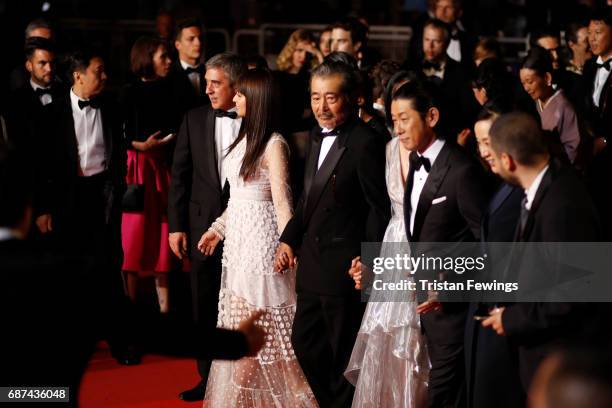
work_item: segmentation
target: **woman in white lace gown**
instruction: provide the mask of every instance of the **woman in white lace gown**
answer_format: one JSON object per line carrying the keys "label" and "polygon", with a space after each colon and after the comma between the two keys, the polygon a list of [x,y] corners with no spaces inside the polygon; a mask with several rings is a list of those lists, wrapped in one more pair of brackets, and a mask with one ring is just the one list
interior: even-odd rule
{"label": "woman in white lace gown", "polygon": [[[429,374],[429,362],[425,339],[422,335],[419,316],[416,311],[416,291],[372,291],[370,297],[345,375],[356,388],[352,407],[391,408],[416,408],[425,407],[427,403],[427,386]],[[395,257],[397,253],[409,253],[404,223],[403,200],[405,180],[408,170],[408,151],[404,150],[398,137],[394,137],[386,146],[386,183],[392,206],[392,216],[385,233],[380,257]],[[386,282],[399,282],[403,279],[413,279],[408,270],[385,270],[383,274],[376,276]],[[360,273],[352,276],[360,283]]]}
{"label": "woman in white lace gown", "polygon": [[203,253],[211,253],[218,242],[224,240],[218,326],[235,330],[241,321],[257,310],[263,310],[264,314],[256,323],[266,332],[265,345],[256,357],[247,357],[237,361],[213,361],[205,395],[206,406],[215,407],[316,407],[316,401],[297,361],[290,341],[292,324],[296,308],[295,271],[291,270],[281,274],[274,271],[274,259],[280,233],[292,215],[292,208],[288,169],[289,149],[287,143],[279,133],[272,133],[273,76],[266,70],[251,70],[238,80],[235,100],[238,115],[244,117],[238,138],[230,147],[223,164],[230,186],[230,197],[227,209],[203,236],[198,246]]}

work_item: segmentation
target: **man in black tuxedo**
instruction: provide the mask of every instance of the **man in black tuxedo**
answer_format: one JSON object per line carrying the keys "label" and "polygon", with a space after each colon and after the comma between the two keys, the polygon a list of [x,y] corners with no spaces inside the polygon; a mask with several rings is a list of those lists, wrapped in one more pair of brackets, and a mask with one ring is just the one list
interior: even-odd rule
{"label": "man in black tuxedo", "polygon": [[204,47],[201,29],[202,25],[200,21],[196,19],[188,19],[182,21],[177,25],[176,34],[174,45],[178,53],[178,59],[172,63],[168,79],[170,82],[173,93],[172,97],[180,116],[179,121],[183,116],[188,110],[210,103],[206,95],[206,84],[203,77],[205,68],[202,63],[203,47]]}
{"label": "man in black tuxedo", "polygon": [[424,24],[421,48],[423,52],[423,56],[420,60],[408,61],[408,66],[424,78],[438,87],[441,96],[438,107],[443,114],[444,130],[453,141],[469,132],[474,122],[479,108],[470,86],[469,74],[461,64],[449,57],[447,53],[451,38],[448,25],[441,21],[433,19]]}
{"label": "man in black tuxedo", "polygon": [[[237,117],[233,100],[236,91],[234,87],[236,81],[248,68],[240,57],[229,52],[213,56],[206,64],[206,93],[212,104],[190,110],[185,116],[178,135],[174,156],[169,196],[168,218],[170,235],[169,240],[172,251],[181,259],[189,257],[191,261],[191,278],[194,319],[205,328],[216,328],[220,283],[222,246],[220,245],[212,256],[205,256],[196,247],[201,236],[222,213],[229,198],[229,185],[223,172],[222,165],[227,149],[238,135],[241,119]],[[198,369],[202,380],[195,388],[181,393],[180,399],[191,401],[203,399],[212,360],[198,360]]]}
{"label": "man in black tuxedo", "polygon": [[354,283],[346,272],[351,267],[351,260],[361,253],[361,242],[377,242],[381,240],[390,216],[390,205],[385,185],[384,170],[385,161],[384,140],[356,117],[355,102],[356,77],[352,68],[341,62],[326,61],[313,72],[311,78],[311,105],[319,125],[311,131],[310,150],[307,156],[304,182],[305,188],[294,214],[282,234],[276,257],[277,270],[281,271],[295,264],[294,252],[299,250],[299,263],[297,273],[297,309],[293,324],[292,341],[296,356],[321,407],[345,407],[351,404],[354,387],[343,377],[362,317],[365,305],[360,303],[360,294],[353,289]]}
{"label": "man in black tuxedo", "polygon": [[463,13],[462,5],[460,0],[434,0],[429,2],[430,6],[428,13],[413,26],[413,36],[410,43],[409,56],[410,60],[415,61],[419,61],[423,60],[424,56],[421,46],[423,39],[423,30],[424,26],[427,22],[428,16],[441,21],[447,24],[449,28],[450,38],[448,50],[448,54],[450,58],[459,63],[468,71],[473,68],[473,52],[476,45],[477,39],[466,31],[461,21],[461,17]]}
{"label": "man in black tuxedo", "polygon": [[54,100],[50,107],[53,121],[49,134],[52,144],[45,186],[41,190],[41,198],[37,204],[37,223],[42,233],[49,233],[57,250],[80,254],[89,258],[94,262],[95,268],[90,277],[96,290],[91,295],[103,305],[105,312],[98,324],[101,337],[108,340],[112,353],[119,363],[127,365],[137,364],[141,359],[131,343],[129,325],[129,302],[123,292],[121,273],[122,252],[121,241],[121,201],[125,188],[125,155],[121,141],[122,135],[113,101],[103,94],[107,77],[102,58],[93,52],[75,52],[70,56],[68,73],[72,80],[72,88]]}
{"label": "man in black tuxedo", "polygon": [[[441,114],[426,86],[415,81],[404,85],[397,91],[393,99],[397,101],[398,111],[405,115],[405,121],[414,121],[414,126],[398,128],[398,137],[410,141],[410,169],[407,179],[404,200],[405,223],[407,235],[413,249],[418,255],[425,249],[421,243],[452,242],[456,243],[477,241],[480,237],[480,226],[483,210],[488,200],[482,168],[458,147],[437,137],[436,128]],[[467,303],[439,303],[431,296],[418,305],[417,310],[421,315],[421,323],[427,338],[431,366],[429,382],[429,407],[465,407],[464,350],[464,331],[467,312]]]}
{"label": "man in black tuxedo", "polygon": [[[597,212],[584,185],[572,169],[551,158],[538,122],[530,116],[522,113],[509,113],[498,118],[490,130],[491,145],[494,159],[499,167],[499,173],[506,181],[522,187],[525,193],[521,206],[520,218],[515,237],[517,242],[595,242],[600,240],[601,234]],[[538,303],[516,303],[493,309],[487,319],[482,322],[483,327],[490,327],[499,335],[505,335],[519,347],[518,359],[522,385],[526,391],[539,364],[553,349],[583,332],[585,326],[595,313],[593,308],[587,311],[579,303],[542,302]],[[532,260],[533,256],[523,258],[519,252],[513,257],[517,263],[510,264],[509,271],[518,271],[518,285],[531,284],[546,278],[552,288],[555,284],[554,278],[562,275],[562,266],[543,259]],[[572,220],[567,223],[559,220]],[[549,257],[554,260],[554,254]]]}
{"label": "man in black tuxedo", "polygon": [[49,40],[39,37],[33,37],[26,40],[25,49],[25,67],[29,76],[27,82],[12,93],[10,107],[9,126],[14,134],[27,136],[24,140],[10,140],[15,146],[27,148],[31,151],[33,147],[42,150],[46,149],[39,144],[46,142],[42,135],[49,125],[48,108],[54,97],[58,97],[60,90],[59,84],[55,80],[55,52],[53,43]]}

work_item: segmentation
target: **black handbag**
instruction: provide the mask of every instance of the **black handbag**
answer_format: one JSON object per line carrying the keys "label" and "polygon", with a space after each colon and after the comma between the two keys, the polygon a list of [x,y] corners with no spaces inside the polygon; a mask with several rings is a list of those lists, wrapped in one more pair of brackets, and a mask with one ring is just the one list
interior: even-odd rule
{"label": "black handbag", "polygon": [[134,213],[140,213],[144,211],[145,188],[144,184],[138,184],[138,175],[139,171],[138,162],[138,152],[136,149],[136,184],[128,184],[125,192],[122,198],[122,208],[123,212]]}

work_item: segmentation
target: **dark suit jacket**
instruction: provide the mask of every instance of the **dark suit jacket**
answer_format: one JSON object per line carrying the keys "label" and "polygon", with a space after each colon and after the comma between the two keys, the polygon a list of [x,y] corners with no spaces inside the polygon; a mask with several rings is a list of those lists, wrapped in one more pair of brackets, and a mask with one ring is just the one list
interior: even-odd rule
{"label": "dark suit jacket", "polygon": [[[600,225],[596,210],[583,183],[571,168],[562,165],[554,159],[543,178],[535,196],[523,233],[517,236],[517,241],[528,242],[597,242],[601,237]],[[502,316],[504,329],[509,337],[519,345],[521,377],[524,387],[528,386],[537,366],[551,350],[555,346],[563,343],[581,331],[580,327],[586,322],[587,314],[580,315],[581,305],[577,303],[543,302],[541,303],[518,303],[508,306]],[[554,277],[559,273],[559,266],[544,262],[538,264],[534,267],[533,260],[522,259],[519,255],[514,257],[519,260],[518,276],[519,286],[526,287],[548,279],[552,286]]]}
{"label": "dark suit jacket", "polygon": [[[406,210],[406,200],[410,199],[410,192],[406,191],[405,202],[405,224],[414,254],[428,253],[428,248],[423,243],[447,242],[454,243],[477,242],[480,238],[482,217],[489,195],[482,167],[462,150],[451,143],[446,142],[432,166],[420,196],[416,212],[412,236],[409,231],[410,221],[410,212]],[[422,316],[422,320],[435,321],[438,329],[427,334],[431,340],[442,344],[463,342],[466,304],[447,304],[444,308],[444,313],[428,313]],[[432,279],[437,278],[423,272],[417,272],[416,279]],[[447,199],[433,205],[432,200],[443,197]],[[448,275],[447,279],[451,280],[459,277]],[[424,300],[423,293],[419,292],[420,300]],[[447,251],[454,252],[451,244]]]}
{"label": "dark suit jacket", "polygon": [[327,295],[345,295],[354,292],[354,283],[347,273],[351,260],[361,252],[361,242],[377,242],[382,240],[390,215],[390,204],[385,185],[385,144],[383,138],[355,117],[338,128],[339,134],[319,170],[317,166],[321,143],[317,135],[321,128],[315,127],[311,132],[310,149],[306,162],[303,193],[294,215],[287,225],[280,239],[299,252],[299,264],[297,274],[297,289]]}
{"label": "dark suit jacket", "polygon": [[[50,107],[53,120],[51,135],[53,143],[51,168],[48,176],[45,197],[41,202],[39,213],[51,213],[55,218],[63,220],[69,224],[75,209],[75,190],[78,179],[79,160],[77,143],[69,91],[66,91],[61,97],[54,99]],[[121,122],[114,101],[106,95],[100,95],[104,143],[105,147],[105,167],[107,174],[104,190],[105,210],[105,220],[107,225],[119,223],[121,215],[120,203],[125,189],[125,173],[126,161],[125,150],[122,140]]]}
{"label": "dark suit jacket", "polygon": [[[178,59],[172,63],[167,79],[169,83],[172,94],[172,101],[177,112],[180,120],[188,111],[197,107],[209,104],[209,99],[205,93],[206,82],[203,74],[200,80],[201,93],[198,95],[184,70],[181,65]],[[181,123],[177,123],[172,127],[178,128]]]}
{"label": "dark suit jacket", "polygon": [[229,197],[229,191],[227,187],[223,190],[220,184],[217,163],[215,139],[215,116],[212,107],[208,105],[191,110],[186,114],[178,134],[177,142],[174,154],[169,197],[168,219],[170,232],[187,232],[191,239],[191,255],[204,260],[204,256],[195,248],[200,237],[223,211]]}
{"label": "dark suit jacket", "polygon": [[594,90],[594,86],[597,69],[596,65],[597,57],[594,57],[585,63],[583,70],[582,81],[582,87],[583,92],[582,101],[583,105],[581,109],[586,116],[587,124],[596,137],[607,137],[609,140],[612,133],[612,75],[609,75],[601,93],[599,101],[599,107],[595,106],[592,97]]}

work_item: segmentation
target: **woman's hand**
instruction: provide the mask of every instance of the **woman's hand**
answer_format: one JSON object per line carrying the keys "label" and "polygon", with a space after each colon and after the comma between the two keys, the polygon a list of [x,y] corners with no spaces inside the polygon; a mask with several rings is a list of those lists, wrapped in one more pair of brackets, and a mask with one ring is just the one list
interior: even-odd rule
{"label": "woman's hand", "polygon": [[323,55],[317,47],[315,43],[314,42],[309,44],[309,45],[305,47],[306,51],[315,57],[316,57],[320,65],[322,63],[324,58]]}
{"label": "woman's hand", "polygon": [[206,231],[202,236],[197,246],[198,250],[203,254],[207,256],[211,256],[214,252],[216,248],[221,239],[215,232],[211,231]]}
{"label": "woman's hand", "polygon": [[142,142],[134,141],[132,142],[132,146],[136,149],[140,151],[146,151],[160,148],[166,145],[175,138],[175,134],[171,134],[167,136],[162,139],[158,139],[161,134],[161,131],[157,131],[149,136],[146,141]]}
{"label": "woman's hand", "polygon": [[348,274],[352,277],[355,282],[355,289],[361,290],[362,288],[361,284],[362,274],[362,265],[360,261],[360,257],[358,256],[352,260],[350,270],[349,268]]}

